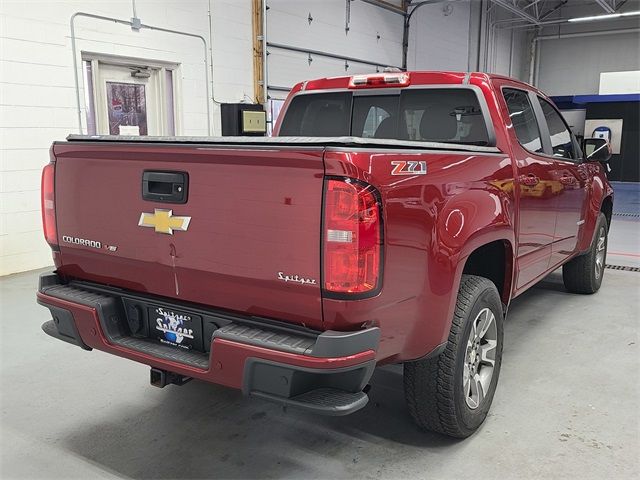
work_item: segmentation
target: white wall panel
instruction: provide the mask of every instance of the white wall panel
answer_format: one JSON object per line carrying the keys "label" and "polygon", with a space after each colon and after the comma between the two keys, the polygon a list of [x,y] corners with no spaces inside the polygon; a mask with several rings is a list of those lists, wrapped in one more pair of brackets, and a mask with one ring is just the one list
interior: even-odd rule
{"label": "white wall panel", "polygon": [[[408,68],[418,70],[440,70],[463,71],[468,70],[470,2],[466,1],[450,2],[421,6],[411,18],[410,39],[410,49],[408,57]],[[445,8],[450,8],[452,12],[448,13]]]}
{"label": "white wall panel", "polygon": [[[514,32],[510,30],[490,27],[490,22],[503,20],[509,15],[494,8],[488,20],[487,26],[481,30],[487,37],[479,42],[479,32],[481,28],[481,11],[479,1],[462,0],[455,2],[445,2],[422,6],[413,16],[411,23],[408,62],[409,69],[422,70],[437,70],[460,71],[477,70],[506,75],[525,80],[528,69],[529,45],[527,33],[520,30]],[[476,65],[479,58],[481,65]]]}
{"label": "white wall panel", "polygon": [[[52,142],[78,132],[76,101],[69,21],[72,15],[79,11],[127,20],[133,16],[131,1],[85,0],[3,0],[0,4],[0,275],[45,266],[51,263],[51,255],[41,233],[39,195],[41,169],[48,161],[48,149]],[[213,91],[217,101],[237,102],[253,96],[251,0],[136,0],[137,14],[145,24],[201,35],[207,39],[206,51],[199,39],[146,30],[135,32],[125,25],[78,17],[76,21],[77,53],[88,52],[163,61],[180,64],[181,96],[175,99],[181,104],[183,135],[207,134],[207,97],[204,57],[213,58]],[[220,132],[218,108],[212,103],[211,113],[215,132]],[[80,74],[81,101],[84,110],[84,85]],[[213,16],[210,25],[208,12],[211,8]]]}
{"label": "white wall panel", "polygon": [[[275,86],[290,87],[301,81],[318,78],[359,74],[375,72],[376,67],[354,62],[349,62],[349,68],[345,71],[345,62],[338,60],[317,56],[313,56],[313,61],[309,64],[307,55],[302,53],[283,51],[274,49],[269,56],[269,67],[270,71],[269,84]],[[269,95],[274,98],[284,98],[288,93],[272,90]]]}
{"label": "white wall panel", "polygon": [[640,71],[604,72],[600,73],[599,94],[603,95],[610,94],[635,94],[640,93]]}
{"label": "white wall panel", "polygon": [[515,78],[525,81],[528,81],[529,70],[530,66],[531,40],[532,35],[519,29],[514,35],[514,40],[511,71],[510,75]]}
{"label": "white wall panel", "polygon": [[625,33],[583,37],[574,37],[544,40],[540,42],[538,84],[539,88],[551,95],[599,94],[600,73],[605,72],[640,70],[640,57],[637,52],[640,44],[640,33]]}
{"label": "white wall panel", "polygon": [[527,81],[526,76],[528,72],[530,55],[530,44],[529,35],[521,29],[512,30],[508,29],[494,28],[493,41],[490,49],[492,56],[486,69],[487,72],[508,76]]}
{"label": "white wall panel", "polygon": [[[346,8],[346,0],[303,1],[295,0],[268,0],[269,9],[267,15],[267,36],[270,43],[282,44],[356,58],[386,65],[402,65],[402,45],[403,21],[402,16],[357,0],[350,3],[350,20],[348,33],[345,32]],[[313,61],[309,64],[307,54],[269,48],[268,65],[268,84],[277,86],[291,87],[301,80],[349,74],[375,72],[375,67],[349,61],[349,69],[345,71],[344,61],[312,54]],[[283,96],[275,91],[270,93],[275,97]],[[314,19],[309,22],[309,14]]]}

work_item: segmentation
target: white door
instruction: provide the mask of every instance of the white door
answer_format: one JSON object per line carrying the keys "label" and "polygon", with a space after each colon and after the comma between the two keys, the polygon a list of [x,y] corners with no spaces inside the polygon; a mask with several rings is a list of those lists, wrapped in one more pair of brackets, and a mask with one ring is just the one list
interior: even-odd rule
{"label": "white door", "polygon": [[97,133],[107,135],[162,135],[167,134],[163,117],[163,106],[162,97],[160,93],[161,69],[141,68],[100,63],[95,86],[96,104]]}

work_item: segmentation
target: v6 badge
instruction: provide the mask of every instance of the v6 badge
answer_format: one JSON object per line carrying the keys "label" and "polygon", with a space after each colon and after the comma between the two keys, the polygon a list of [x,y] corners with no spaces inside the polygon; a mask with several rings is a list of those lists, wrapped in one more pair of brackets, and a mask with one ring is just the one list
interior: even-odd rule
{"label": "v6 badge", "polygon": [[427,172],[427,166],[426,161],[391,161],[391,165],[393,165],[393,168],[391,174],[396,176],[399,175],[425,175]]}

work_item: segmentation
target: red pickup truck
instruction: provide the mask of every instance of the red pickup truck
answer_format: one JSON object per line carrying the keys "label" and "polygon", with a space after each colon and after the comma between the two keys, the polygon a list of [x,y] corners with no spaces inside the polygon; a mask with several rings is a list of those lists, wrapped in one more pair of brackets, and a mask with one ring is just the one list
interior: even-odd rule
{"label": "red pickup truck", "polygon": [[389,72],[302,82],[294,87],[286,101],[271,138],[238,138],[70,136],[67,141],[54,143],[41,181],[44,234],[52,249],[56,271],[41,276],[37,299],[54,317],[43,325],[45,333],[88,350],[95,349],[149,365],[153,385],[181,384],[194,378],[239,389],[249,395],[328,415],[350,414],[367,404],[368,382],[376,365],[404,363],[405,393],[411,415],[421,427],[456,437],[470,436],[485,419],[496,389],[502,357],[504,320],[510,301],[561,265],[567,291],[579,293],[596,293],[602,281],[614,194],[601,165],[611,154],[605,141],[589,138],[581,147],[552,102],[536,88],[508,78],[480,73],[423,72]]}

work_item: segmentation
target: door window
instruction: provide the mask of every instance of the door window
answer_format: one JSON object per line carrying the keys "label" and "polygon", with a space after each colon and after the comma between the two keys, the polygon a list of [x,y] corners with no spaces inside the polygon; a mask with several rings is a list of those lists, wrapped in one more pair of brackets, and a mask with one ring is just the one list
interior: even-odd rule
{"label": "door window", "polygon": [[179,134],[176,116],[174,82],[175,66],[130,66],[126,64],[105,63],[101,60],[94,59],[88,60],[84,60],[85,97],[87,120],[87,133],[91,135],[174,135]]}
{"label": "door window", "polygon": [[148,135],[145,85],[137,84],[114,82],[107,81],[106,84],[109,131],[109,135]]}
{"label": "door window", "polygon": [[553,152],[553,156],[571,160],[576,158],[571,134],[560,114],[557,111],[551,104],[542,98],[538,97],[548,128]]}
{"label": "door window", "polygon": [[503,94],[514,129],[519,142],[524,148],[532,152],[539,153],[544,153],[539,127],[527,92],[521,90],[505,88]]}

